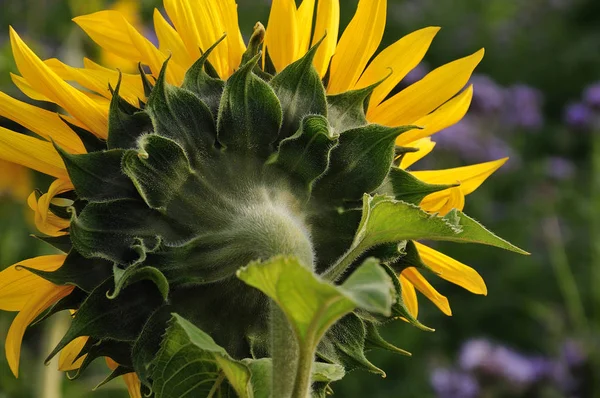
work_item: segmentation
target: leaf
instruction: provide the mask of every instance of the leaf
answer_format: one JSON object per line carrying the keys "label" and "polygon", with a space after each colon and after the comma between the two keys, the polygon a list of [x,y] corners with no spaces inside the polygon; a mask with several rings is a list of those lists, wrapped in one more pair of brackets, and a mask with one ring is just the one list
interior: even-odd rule
{"label": "leaf", "polygon": [[337,144],[337,137],[330,129],[326,118],[322,116],[307,116],[302,122],[299,130],[294,135],[283,140],[279,145],[279,149],[277,153],[269,159],[268,164],[273,164],[298,179],[307,189],[309,193],[312,189],[313,182],[326,172],[329,165],[330,154]]}
{"label": "leaf", "polygon": [[240,398],[252,397],[250,382],[251,375],[249,369],[243,362],[237,361],[230,357],[224,349],[216,344],[212,338],[194,325],[177,314],[173,314],[159,351],[155,359],[152,375],[153,381],[153,388],[156,398],[169,398],[198,397],[209,396],[209,392],[217,390],[221,381],[221,372],[226,376],[227,381],[236,392]]}
{"label": "leaf", "polygon": [[277,140],[282,120],[282,110],[279,101],[272,88],[265,82],[251,72],[258,61],[259,54],[249,62],[238,70],[227,80],[221,102],[217,126],[218,140],[226,150],[232,151],[238,154],[255,155],[266,158],[272,151],[272,144]]}
{"label": "leaf", "polygon": [[172,140],[153,134],[142,137],[139,143],[140,151],[128,151],[123,158],[122,164],[124,173],[129,177],[148,206],[155,209],[165,209],[174,196],[179,192],[182,186],[193,172],[186,154],[179,144]]}
{"label": "leaf", "polygon": [[389,191],[388,193],[398,200],[417,205],[419,205],[424,197],[432,193],[438,192],[453,187],[460,185],[458,184],[450,184],[446,185],[434,184],[429,184],[421,181],[408,172],[399,168],[392,167],[387,177],[387,184]]}
{"label": "leaf", "polygon": [[304,267],[295,258],[279,256],[263,263],[255,262],[239,270],[237,276],[249,285],[260,290],[277,303],[288,319],[301,346],[308,347],[315,346],[327,330],[340,318],[359,307],[375,312],[389,315],[392,302],[391,285],[389,278],[375,259],[368,259],[359,269],[357,274],[352,276],[340,287],[321,280],[309,270]]}
{"label": "leaf", "polygon": [[100,202],[118,199],[125,199],[129,198],[133,199],[139,197],[132,183],[121,171],[121,160],[125,151],[120,149],[116,149],[104,151],[93,152],[81,155],[73,155],[66,152],[59,147],[55,146],[58,152],[61,156],[66,167],[70,178],[80,199],[96,202]]}
{"label": "leaf", "polygon": [[148,100],[146,110],[152,119],[155,133],[161,136],[172,139],[181,145],[194,168],[201,165],[203,159],[215,154],[216,130],[213,117],[207,105],[195,94],[190,91],[170,85],[166,81],[167,60],[163,66],[155,86]]}
{"label": "leaf", "polygon": [[181,88],[189,90],[198,96],[204,104],[206,104],[211,112],[215,121],[217,119],[218,111],[225,84],[223,80],[209,76],[205,70],[208,58],[216,46],[220,44],[224,40],[226,36],[224,35],[206,51],[202,55],[187,71]]}
{"label": "leaf", "polygon": [[152,363],[156,354],[160,349],[162,338],[164,334],[171,317],[172,308],[168,305],[163,305],[156,310],[149,318],[143,327],[133,346],[131,356],[134,369],[143,384],[151,388],[151,381]]}
{"label": "leaf", "polygon": [[458,210],[453,210],[443,217],[426,213],[417,206],[380,195],[373,196],[363,195],[363,215],[352,246],[351,251],[363,251],[371,247],[386,243],[399,242],[403,240],[414,240],[425,239],[451,241],[463,243],[478,243],[494,246],[522,254],[527,254],[526,252],[498,237]]}
{"label": "leaf", "polygon": [[327,172],[315,187],[315,194],[323,198],[332,199],[359,200],[363,194],[371,192],[380,186],[389,172],[394,156],[395,140],[398,135],[415,128],[414,126],[405,126],[393,128],[373,124],[346,131],[340,135],[339,144],[331,155],[330,166]]}
{"label": "leaf", "polygon": [[294,134],[300,127],[301,122],[304,117],[308,115],[318,115],[327,116],[327,100],[324,88],[320,77],[313,65],[313,60],[316,52],[319,47],[320,41],[310,49],[303,57],[289,65],[279,73],[271,80],[270,84],[280,101],[283,112],[283,120],[280,135],[280,139],[286,138]]}

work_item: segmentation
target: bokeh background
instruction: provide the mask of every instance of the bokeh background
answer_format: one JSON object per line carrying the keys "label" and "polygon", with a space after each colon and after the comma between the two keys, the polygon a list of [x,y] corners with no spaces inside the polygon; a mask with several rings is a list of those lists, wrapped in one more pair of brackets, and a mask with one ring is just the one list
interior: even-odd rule
{"label": "bokeh background", "polygon": [[[438,331],[429,334],[401,323],[385,329],[386,338],[415,354],[409,358],[373,352],[371,361],[387,372],[387,378],[355,371],[335,386],[336,397],[427,397],[454,398],[495,397],[600,397],[600,351],[597,346],[600,327],[600,201],[600,81],[600,3],[596,0],[389,0],[388,21],[382,48],[417,28],[433,25],[442,27],[423,63],[405,80],[412,83],[437,66],[485,47],[487,54],[472,79],[476,90],[471,110],[461,123],[435,136],[436,150],[413,169],[449,168],[510,156],[509,162],[467,199],[466,212],[533,254],[526,258],[490,248],[461,245],[437,245],[442,251],[477,269],[487,282],[488,297],[476,296],[431,277],[437,288],[450,299],[454,316],[448,318],[422,298],[420,320]],[[8,26],[13,25],[42,58],[57,57],[70,64],[80,66],[85,55],[96,61],[112,62],[70,21],[71,17],[114,6],[131,16],[142,31],[152,38],[151,17],[154,7],[161,8],[160,0],[119,1],[97,0],[0,0],[0,90],[21,99],[23,95],[11,84],[10,73],[15,73],[8,37]],[[2,354],[0,361],[0,398],[126,397],[122,383],[114,381],[92,393],[91,389],[108,374],[101,361],[76,383],[66,382],[53,366],[43,367],[42,359],[67,325],[64,317],[51,323],[32,327],[27,334],[19,380],[12,377]],[[0,269],[23,259],[48,252],[47,248],[28,235],[35,233],[30,210],[23,203],[33,188],[47,189],[48,179],[0,162]],[[243,33],[249,34],[255,21],[267,22],[270,0],[238,0]],[[347,24],[356,8],[357,0],[342,0],[342,25]],[[0,313],[0,350],[9,324],[14,316]],[[19,130],[7,120],[0,119],[0,125]]]}

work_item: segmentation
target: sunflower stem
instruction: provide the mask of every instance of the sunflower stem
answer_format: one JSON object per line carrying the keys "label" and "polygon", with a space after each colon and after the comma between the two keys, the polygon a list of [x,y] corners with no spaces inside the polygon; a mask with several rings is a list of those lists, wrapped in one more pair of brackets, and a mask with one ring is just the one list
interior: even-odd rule
{"label": "sunflower stem", "polygon": [[292,397],[295,398],[306,398],[310,397],[312,377],[312,370],[315,354],[313,349],[311,349],[311,345],[306,345],[306,347],[300,347],[295,378],[294,389]]}
{"label": "sunflower stem", "polygon": [[358,245],[354,246],[341,257],[330,267],[321,275],[323,279],[328,281],[335,282],[343,275],[354,261],[362,254],[364,250]]}
{"label": "sunflower stem", "polygon": [[271,301],[271,351],[273,367],[272,382],[272,397],[288,398],[292,397],[292,392],[294,388],[296,379],[296,371],[299,360],[299,347],[293,331],[285,315],[275,302]]}

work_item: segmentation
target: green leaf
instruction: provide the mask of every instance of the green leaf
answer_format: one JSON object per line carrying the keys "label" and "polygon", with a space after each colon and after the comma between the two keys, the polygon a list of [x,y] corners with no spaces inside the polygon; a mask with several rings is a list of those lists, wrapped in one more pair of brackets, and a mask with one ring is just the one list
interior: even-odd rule
{"label": "green leaf", "polygon": [[208,58],[216,46],[220,44],[224,40],[226,36],[224,35],[206,51],[202,55],[186,72],[182,88],[189,90],[198,96],[204,104],[206,104],[211,112],[215,121],[217,119],[218,111],[225,84],[223,80],[209,76],[205,70],[206,63]]}
{"label": "green leaf", "polygon": [[359,200],[363,194],[371,192],[381,185],[390,170],[394,157],[395,139],[399,135],[416,127],[410,126],[405,126],[393,128],[377,125],[369,125],[344,132],[340,135],[339,144],[331,155],[330,166],[326,174],[315,186],[315,194],[323,198],[332,199]]}
{"label": "green leaf", "polygon": [[313,65],[313,60],[320,43],[318,43],[311,48],[303,57],[289,65],[279,73],[271,80],[270,84],[280,101],[283,112],[283,120],[280,135],[280,139],[286,138],[294,134],[300,127],[301,122],[304,117],[308,115],[318,115],[327,116],[327,100],[324,88],[320,77]]}
{"label": "green leaf", "polygon": [[218,346],[210,336],[179,315],[173,314],[159,351],[155,359],[152,376],[153,382],[153,390],[157,398],[203,397],[208,396],[218,390],[223,381],[223,375],[240,398],[252,397],[252,390],[250,384],[251,373],[248,367],[242,362],[232,359],[222,347]]}
{"label": "green leaf", "polygon": [[299,180],[306,188],[310,193],[314,181],[320,177],[327,169],[329,165],[330,154],[337,144],[337,137],[330,129],[326,118],[322,116],[307,116],[303,121],[297,133],[292,136],[281,141],[278,152],[268,160],[268,164],[274,164]]}
{"label": "green leaf", "polygon": [[207,105],[195,94],[188,90],[170,85],[166,81],[166,70],[168,61],[166,60],[152,93],[148,99],[146,110],[152,119],[156,134],[174,140],[182,146],[193,167],[197,167],[202,164],[202,160],[215,154],[216,130],[213,117]]}
{"label": "green leaf", "polygon": [[390,191],[385,193],[395,197],[398,200],[417,205],[429,194],[445,190],[449,188],[458,186],[461,184],[438,185],[440,184],[429,184],[421,181],[408,172],[400,168],[392,167],[387,177],[387,183],[383,185]]}
{"label": "green leaf", "polygon": [[465,243],[478,243],[494,246],[522,254],[527,254],[526,252],[498,237],[469,217],[457,210],[453,210],[445,216],[441,217],[427,213],[417,206],[387,197],[378,195],[374,197],[363,195],[363,216],[351,249],[361,251],[380,244],[412,240],[426,239],[450,241]]}
{"label": "green leaf", "polygon": [[352,275],[343,286],[336,286],[321,280],[309,270],[303,266],[294,258],[280,256],[263,263],[255,262],[239,270],[237,274],[245,283],[260,290],[277,303],[288,319],[301,346],[315,346],[331,325],[348,313],[359,307],[375,312],[389,315],[392,302],[391,290],[392,286],[388,276],[375,259],[370,259],[365,262],[356,275]]}
{"label": "green leaf", "polygon": [[152,121],[146,112],[131,109],[131,105],[122,100],[119,96],[119,92],[121,83],[120,77],[113,94],[109,109],[109,115],[108,138],[107,143],[109,149],[122,149],[135,148],[137,139],[141,136],[153,131]]}
{"label": "green leaf", "polygon": [[113,280],[109,278],[93,290],[78,310],[66,334],[48,357],[47,362],[52,358],[69,343],[76,338],[82,336],[92,336],[97,339],[106,339],[123,342],[127,341],[132,342],[137,338],[144,324],[153,311],[162,304],[162,298],[153,283],[146,281],[139,282],[131,285],[113,300],[107,298],[107,292],[113,288]]}
{"label": "green leaf", "polygon": [[259,59],[259,54],[238,70],[227,80],[221,103],[217,126],[218,134],[218,140],[226,149],[240,154],[255,155],[266,158],[272,151],[272,144],[277,140],[282,120],[282,110],[279,101],[272,88],[265,82],[256,76],[252,71]]}
{"label": "green leaf", "polygon": [[148,206],[155,209],[165,209],[174,196],[178,193],[183,185],[194,171],[191,168],[190,163],[183,149],[179,144],[170,139],[153,134],[142,137],[139,143],[140,151],[128,151],[123,158],[122,165],[124,173],[129,177]]}
{"label": "green leaf", "polygon": [[124,150],[118,149],[104,151],[92,152],[87,154],[77,155],[70,154],[63,150],[59,147],[55,146],[62,158],[74,187],[77,194],[80,199],[96,202],[100,202],[118,199],[136,198],[139,197],[132,183],[121,171],[121,160],[124,154]]}

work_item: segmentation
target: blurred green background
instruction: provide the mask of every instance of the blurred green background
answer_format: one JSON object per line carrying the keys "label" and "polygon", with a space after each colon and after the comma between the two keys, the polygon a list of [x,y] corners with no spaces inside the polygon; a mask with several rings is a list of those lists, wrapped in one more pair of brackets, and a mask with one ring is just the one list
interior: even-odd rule
{"label": "blurred green background", "polygon": [[[598,336],[600,328],[600,262],[595,251],[599,250],[600,182],[594,169],[600,169],[600,58],[600,2],[593,0],[389,0],[387,27],[382,48],[417,28],[433,25],[442,27],[423,63],[406,80],[413,83],[431,69],[485,47],[486,55],[473,78],[475,94],[471,111],[461,123],[435,136],[436,150],[412,169],[449,168],[511,156],[509,163],[467,199],[466,212],[502,236],[533,253],[525,258],[490,248],[458,245],[437,245],[438,249],[477,269],[488,283],[488,297],[475,296],[450,284],[429,278],[450,300],[454,316],[446,317],[420,295],[420,321],[438,330],[428,334],[400,322],[385,329],[386,338],[414,353],[412,359],[379,352],[371,354],[372,362],[387,372],[387,379],[354,371],[334,387],[338,397],[435,397],[454,398],[487,397],[600,397]],[[109,0],[0,0],[0,91],[23,98],[11,82],[9,72],[16,72],[8,39],[8,25],[12,25],[43,59],[57,57],[70,64],[81,67],[83,55],[101,61],[102,54],[71,21],[71,17],[114,6]],[[41,363],[51,341],[61,335],[65,319],[31,328],[26,337],[19,380],[12,377],[2,354],[0,361],[0,398],[53,397],[52,391],[62,390],[62,397],[126,397],[122,383],[116,380],[94,392],[90,390],[108,374],[101,362],[76,383],[57,378],[54,366],[44,367]],[[23,184],[16,191],[0,182],[0,268],[49,250],[28,235],[35,232],[24,198],[33,188],[48,189],[48,178],[30,173],[31,182],[22,177]],[[270,0],[238,0],[241,30],[247,37],[256,21],[267,22]],[[161,8],[160,0],[135,1],[140,17],[137,24],[152,37],[151,17],[153,8]],[[356,8],[357,0],[342,0],[342,24],[346,26]],[[0,349],[13,316],[2,312],[0,318]],[[15,172],[0,164],[0,177]],[[6,120],[0,120],[2,127],[20,128]]]}

